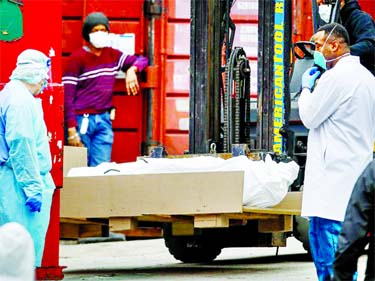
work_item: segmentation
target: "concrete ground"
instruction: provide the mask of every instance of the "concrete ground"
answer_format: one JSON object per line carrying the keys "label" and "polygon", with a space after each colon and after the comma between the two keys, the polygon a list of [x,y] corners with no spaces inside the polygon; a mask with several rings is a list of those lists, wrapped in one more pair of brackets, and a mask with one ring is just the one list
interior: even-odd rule
{"label": "concrete ground", "polygon": [[[118,242],[111,242],[88,244],[72,244],[62,243],[60,247],[60,265],[68,267],[64,270],[65,280],[88,280],[92,281],[111,280],[230,280],[289,281],[317,280],[314,265],[302,247],[301,243],[293,238],[289,238],[287,247],[279,249],[278,257],[276,254],[276,248],[225,248],[214,262],[203,264],[185,264],[174,259],[169,253],[162,239],[145,240]],[[361,257],[359,264],[359,280],[363,280],[366,263],[366,257]]]}

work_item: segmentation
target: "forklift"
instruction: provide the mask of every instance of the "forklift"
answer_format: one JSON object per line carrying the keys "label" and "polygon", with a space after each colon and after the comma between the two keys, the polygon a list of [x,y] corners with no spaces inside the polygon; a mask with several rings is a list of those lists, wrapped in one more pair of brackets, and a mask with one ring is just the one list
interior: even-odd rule
{"label": "forklift", "polygon": [[[302,191],[306,159],[308,130],[304,127],[299,116],[297,103],[301,88],[301,78],[306,69],[314,66],[313,53],[315,45],[309,41],[292,42],[292,1],[283,0],[269,1],[258,0],[258,53],[257,98],[256,104],[250,97],[250,64],[242,47],[233,46],[235,26],[230,17],[230,9],[234,2],[230,0],[217,1],[213,0],[203,1],[191,0],[191,9],[190,114],[190,154],[204,154],[212,152],[212,147],[216,147],[218,153],[230,153],[250,156],[249,151],[259,159],[263,159],[269,153],[276,162],[294,160],[300,167],[298,176],[288,190],[292,192]],[[206,261],[215,257],[223,247],[241,247],[274,246],[272,239],[267,234],[257,232],[256,222],[248,221],[246,225],[236,228],[208,230],[200,230],[192,237],[173,237],[170,231],[164,231],[164,238],[171,254],[183,261]],[[340,1],[328,0],[324,2],[326,9],[326,21],[322,21],[317,1],[311,1],[312,31],[315,32],[324,22],[340,22]],[[302,242],[304,249],[309,253],[308,220],[299,216],[293,216],[293,232],[286,233],[278,239],[285,240],[288,236],[293,236]],[[221,51],[225,49],[225,59],[221,57]],[[238,144],[244,150],[238,154]]]}
{"label": "forklift", "polygon": [[[305,163],[307,131],[300,123],[289,125],[290,110],[289,75],[291,67],[291,36],[292,20],[290,11],[292,10],[291,1],[258,1],[259,22],[258,41],[258,97],[256,102],[250,98],[250,82],[251,72],[250,63],[243,48],[233,46],[235,26],[230,16],[230,9],[235,1],[231,0],[216,1],[214,0],[200,1],[191,0],[190,84],[189,154],[228,153],[243,155],[251,154],[258,159],[264,159],[265,155],[271,154],[275,161],[289,161],[293,158],[301,167],[300,175],[290,190],[300,191],[303,180],[303,168]],[[172,236],[171,225],[164,225],[163,232],[166,246],[175,258],[184,262],[205,262],[213,260],[225,247],[261,247],[274,246],[275,237],[268,233],[260,233],[257,229],[257,222],[249,220],[245,225],[223,229],[197,229],[193,236]],[[295,220],[293,233],[281,233],[278,239],[286,242],[287,237],[293,235],[304,243],[304,248],[308,249],[307,223],[300,226]],[[233,151],[239,147],[242,151]]]}
{"label": "forklift", "polygon": [[[302,191],[307,148],[307,139],[308,131],[303,125],[299,117],[297,101],[301,88],[301,79],[303,72],[314,64],[312,53],[314,46],[309,40],[292,44],[292,0],[258,1],[258,47],[257,100],[252,100],[250,96],[250,82],[251,72],[250,63],[243,48],[233,46],[235,26],[230,16],[230,9],[235,1],[231,0],[214,1],[216,0],[198,1],[191,0],[190,88],[190,101],[189,154],[196,155],[212,153],[230,153],[263,159],[269,153],[276,162],[294,160],[300,167],[299,175],[288,191]],[[256,222],[248,221],[245,225],[223,229],[197,229],[193,236],[173,236],[170,225],[166,224],[163,229],[165,243],[171,253],[175,258],[184,262],[205,262],[213,260],[225,247],[261,247],[274,246],[275,237],[267,233],[258,233]],[[286,238],[292,236],[301,241],[305,250],[309,252],[308,223],[306,219],[295,215],[293,222],[293,232],[283,233],[278,238],[286,243]],[[316,1],[312,1],[313,31],[319,27],[320,18]],[[331,8],[330,21],[337,21],[339,14],[339,1],[328,1]],[[243,150],[238,152],[238,147]]]}

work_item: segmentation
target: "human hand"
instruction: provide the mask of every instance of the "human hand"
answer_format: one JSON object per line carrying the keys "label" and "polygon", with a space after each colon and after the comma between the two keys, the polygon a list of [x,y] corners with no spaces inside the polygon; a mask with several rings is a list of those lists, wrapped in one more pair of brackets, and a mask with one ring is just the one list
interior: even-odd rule
{"label": "human hand", "polygon": [[35,195],[27,198],[25,205],[28,206],[31,212],[40,212],[42,203],[42,194],[40,193],[38,193]]}
{"label": "human hand", "polygon": [[315,81],[320,74],[320,70],[319,72],[318,67],[315,66],[306,70],[302,76],[302,88],[307,88],[311,91],[315,83]]}
{"label": "human hand", "polygon": [[67,139],[69,147],[70,146],[82,147],[84,146],[81,141],[80,137],[75,127],[70,127],[72,128],[68,128],[68,135]]}
{"label": "human hand", "polygon": [[126,88],[128,95],[132,94],[133,95],[137,95],[138,91],[139,91],[139,87],[137,75],[136,76],[137,67],[133,66],[126,71]]}

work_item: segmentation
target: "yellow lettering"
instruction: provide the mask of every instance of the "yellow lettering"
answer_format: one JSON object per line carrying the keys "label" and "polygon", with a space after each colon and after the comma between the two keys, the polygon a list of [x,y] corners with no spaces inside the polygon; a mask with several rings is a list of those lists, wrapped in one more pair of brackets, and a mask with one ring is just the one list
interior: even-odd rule
{"label": "yellow lettering", "polygon": [[275,65],[275,75],[278,76],[283,77],[284,73],[283,72],[283,65]]}
{"label": "yellow lettering", "polygon": [[278,129],[276,134],[274,134],[274,142],[277,143],[279,142],[280,144],[282,140],[282,138],[280,134]]}
{"label": "yellow lettering", "polygon": [[281,44],[275,44],[274,51],[275,49],[275,54],[280,55],[284,54],[283,53],[283,45]]}
{"label": "yellow lettering", "polygon": [[278,63],[282,63],[283,61],[282,62],[282,57],[276,56],[274,56],[274,62]]}
{"label": "yellow lettering", "polygon": [[283,40],[283,33],[280,31],[276,31],[274,37],[274,39],[278,42],[282,42]]}
{"label": "yellow lettering", "polygon": [[275,13],[283,13],[284,9],[284,3],[282,2],[277,2],[275,5]]}
{"label": "yellow lettering", "polygon": [[282,118],[282,115],[283,111],[281,107],[275,107],[274,114],[275,117],[278,118]]}
{"label": "yellow lettering", "polygon": [[282,106],[283,104],[282,98],[282,94],[280,91],[280,96],[278,93],[276,97],[276,93],[275,95],[276,99],[275,97],[275,106]]}
{"label": "yellow lettering", "polygon": [[277,153],[281,154],[281,144],[274,144],[273,147],[273,151]]}
{"label": "yellow lettering", "polygon": [[275,79],[275,85],[278,87],[282,89],[283,87],[283,77],[278,77],[276,78]]}
{"label": "yellow lettering", "polygon": [[283,94],[280,88],[276,88],[278,89],[277,93],[275,90],[275,103],[278,99],[279,100],[281,101],[283,97]]}
{"label": "yellow lettering", "polygon": [[279,30],[283,31],[283,22],[279,23],[281,24],[275,24],[274,27],[276,30]]}

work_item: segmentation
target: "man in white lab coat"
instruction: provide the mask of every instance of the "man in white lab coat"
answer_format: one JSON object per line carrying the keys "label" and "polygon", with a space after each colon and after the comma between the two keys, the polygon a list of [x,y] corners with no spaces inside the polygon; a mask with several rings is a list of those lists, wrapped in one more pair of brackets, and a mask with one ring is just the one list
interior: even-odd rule
{"label": "man in white lab coat", "polygon": [[[359,57],[350,55],[348,33],[342,25],[335,23],[322,26],[314,35],[312,39],[316,47],[314,55],[314,60],[319,67],[313,67],[305,72],[302,78],[302,90],[299,102],[299,111],[302,122],[309,129],[306,165],[302,207],[302,216],[309,217],[309,235],[311,251],[317,272],[318,280],[330,280],[333,275],[333,264],[335,252],[337,248],[337,242],[348,201],[354,185],[359,175],[372,159],[373,144],[375,137],[375,79],[369,71],[360,64]],[[328,69],[321,75],[319,81],[315,83],[324,68]]]}

